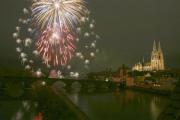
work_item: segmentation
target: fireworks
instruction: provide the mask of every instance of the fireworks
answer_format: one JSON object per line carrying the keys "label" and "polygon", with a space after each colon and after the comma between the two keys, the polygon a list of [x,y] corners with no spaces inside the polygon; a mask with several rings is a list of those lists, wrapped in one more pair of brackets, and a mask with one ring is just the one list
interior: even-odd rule
{"label": "fireworks", "polygon": [[100,50],[96,48],[97,46],[98,35],[94,31],[95,25],[95,21],[89,17],[90,13],[86,8],[84,0],[33,0],[33,3],[29,10],[28,8],[23,8],[23,17],[19,18],[19,23],[17,27],[16,25],[16,30],[13,34],[14,39],[16,39],[17,46],[16,50],[19,55],[19,57],[26,70],[29,70],[33,72],[33,75],[40,76],[45,74],[43,73],[49,74],[49,71],[54,70],[58,73],[59,78],[63,78],[65,74],[72,77],[79,78],[80,72],[78,71],[83,71],[83,67],[84,68],[88,69],[96,55],[96,53]]}
{"label": "fireworks", "polygon": [[32,5],[32,10],[33,22],[42,29],[39,31],[43,33],[40,36],[36,45],[38,53],[41,55],[43,60],[45,64],[52,64],[50,65],[55,66],[62,65],[63,66],[67,64],[72,57],[76,47],[75,46],[74,42],[75,36],[73,31],[76,26],[80,24],[82,16],[86,14],[85,10],[86,12],[85,2],[82,0],[37,0],[39,1],[35,1]]}
{"label": "fireworks", "polygon": [[54,30],[54,29],[49,28],[43,32],[40,38],[36,44],[38,53],[41,55],[45,63],[45,64],[49,65],[48,64],[55,66],[61,65],[63,66],[67,64],[73,56],[76,48],[74,43],[75,39],[74,35],[70,33],[67,29],[64,28],[62,32],[60,34],[58,30]]}
{"label": "fireworks", "polygon": [[74,25],[80,24],[82,16],[84,16],[87,10],[86,11],[85,2],[82,0],[37,0],[39,1],[34,2],[32,6],[32,13],[33,19],[35,22],[37,24],[42,28],[50,27],[53,28],[58,26],[61,30],[65,27],[67,28],[65,29],[72,29],[76,26]]}

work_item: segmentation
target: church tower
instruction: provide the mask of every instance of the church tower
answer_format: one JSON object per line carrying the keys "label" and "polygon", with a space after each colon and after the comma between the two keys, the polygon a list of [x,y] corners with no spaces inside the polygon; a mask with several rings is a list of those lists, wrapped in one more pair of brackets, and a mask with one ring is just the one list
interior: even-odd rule
{"label": "church tower", "polygon": [[157,50],[156,41],[154,41],[153,46],[153,50],[151,56],[151,69],[154,70],[158,70],[157,65],[158,67],[158,54]]}
{"label": "church tower", "polygon": [[164,62],[164,58],[163,53],[160,42],[159,41],[158,49],[160,62],[159,65],[159,70],[165,70]]}
{"label": "church tower", "polygon": [[162,50],[160,42],[159,41],[158,48],[156,42],[157,41],[154,41],[152,54],[151,55],[151,69],[154,70],[158,70],[156,71],[160,70],[164,70],[165,69],[164,64],[164,59]]}

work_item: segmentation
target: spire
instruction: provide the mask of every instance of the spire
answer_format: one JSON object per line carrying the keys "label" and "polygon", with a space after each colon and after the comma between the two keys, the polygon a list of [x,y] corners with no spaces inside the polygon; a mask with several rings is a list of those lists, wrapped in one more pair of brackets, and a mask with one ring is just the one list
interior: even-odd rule
{"label": "spire", "polygon": [[142,59],[142,63],[144,64],[145,63],[144,56]]}
{"label": "spire", "polygon": [[156,48],[156,41],[154,39],[153,47],[153,51],[154,51],[158,50]]}
{"label": "spire", "polygon": [[161,45],[159,40],[158,49],[159,50],[157,51],[162,52],[162,50]]}

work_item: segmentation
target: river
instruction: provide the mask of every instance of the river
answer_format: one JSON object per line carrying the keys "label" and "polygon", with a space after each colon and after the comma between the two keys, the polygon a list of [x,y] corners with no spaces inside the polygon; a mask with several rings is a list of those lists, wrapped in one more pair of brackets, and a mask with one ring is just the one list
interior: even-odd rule
{"label": "river", "polygon": [[134,120],[132,119],[139,120],[156,120],[161,111],[162,111],[167,104],[169,100],[165,97],[157,95],[142,92],[138,92],[130,90],[117,90],[116,92],[97,94],[81,95],[77,93],[75,94],[71,94],[70,97],[73,102],[78,106],[79,106],[81,110],[87,114],[91,120]]}
{"label": "river", "polygon": [[[87,116],[92,120],[146,120],[156,120],[158,115],[159,115],[163,108],[167,105],[168,99],[165,97],[147,93],[128,90],[118,90],[114,92],[105,93],[101,93],[97,94],[93,93],[89,94],[84,94],[74,93],[69,95],[69,97]],[[37,104],[36,102],[15,100],[0,100],[0,120],[37,120],[38,117],[36,112]],[[47,111],[50,112],[52,111]]]}

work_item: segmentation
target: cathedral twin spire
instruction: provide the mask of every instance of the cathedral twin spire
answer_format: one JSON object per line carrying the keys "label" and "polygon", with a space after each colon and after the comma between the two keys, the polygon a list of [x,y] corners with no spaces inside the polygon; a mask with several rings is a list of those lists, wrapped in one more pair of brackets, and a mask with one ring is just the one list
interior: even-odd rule
{"label": "cathedral twin spire", "polygon": [[159,45],[157,45],[155,40],[154,40],[152,53],[151,56],[151,61],[147,63],[144,63],[144,60],[143,63],[140,62],[134,65],[132,69],[132,70],[143,71],[154,71],[165,70],[164,61],[163,53],[162,50],[160,42],[157,44]]}
{"label": "cathedral twin spire", "polygon": [[157,47],[156,42],[157,41],[154,41],[152,54],[151,57],[151,64],[152,70],[164,70],[164,59],[162,50],[160,42],[159,42]]}
{"label": "cathedral twin spire", "polygon": [[153,48],[153,52],[157,51],[162,52],[162,50],[160,42],[158,43],[158,47],[157,49],[156,41],[154,39]]}

